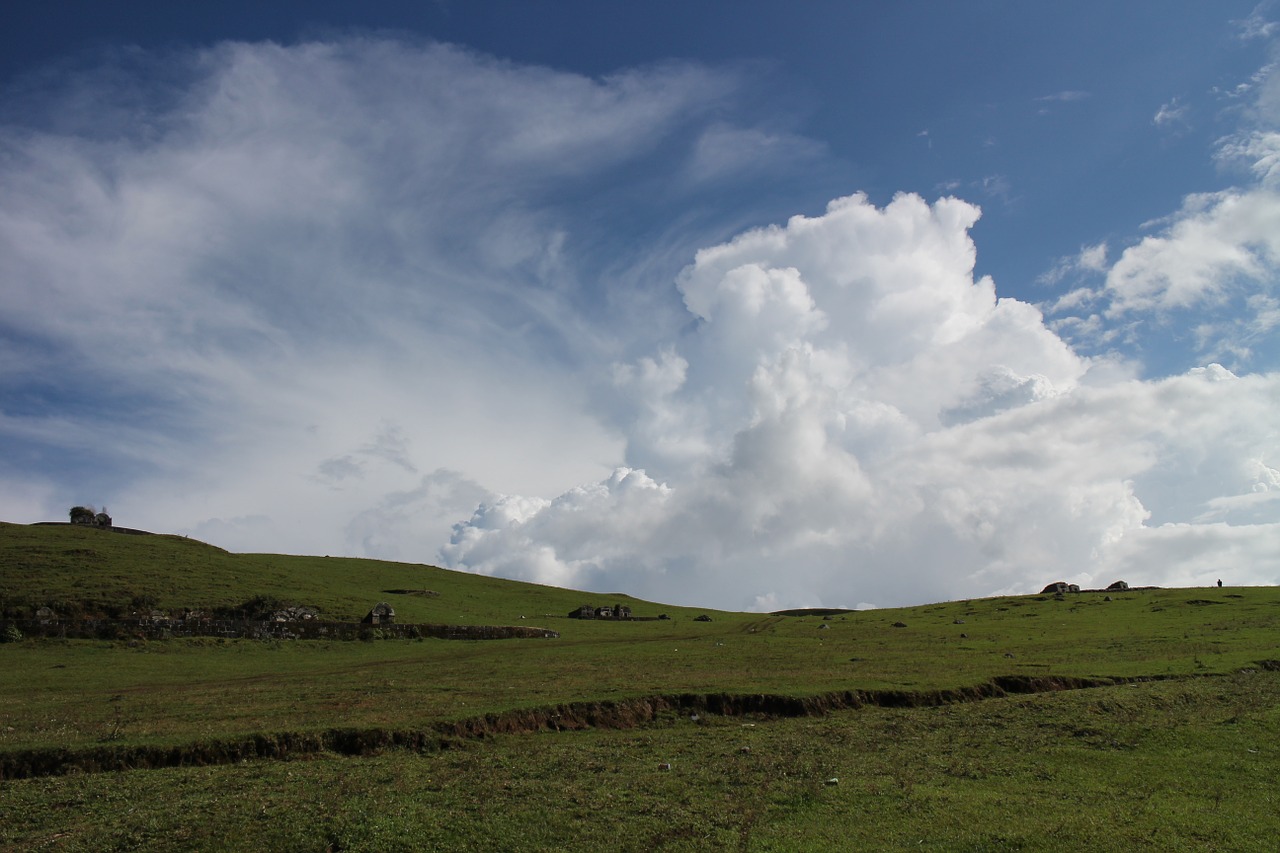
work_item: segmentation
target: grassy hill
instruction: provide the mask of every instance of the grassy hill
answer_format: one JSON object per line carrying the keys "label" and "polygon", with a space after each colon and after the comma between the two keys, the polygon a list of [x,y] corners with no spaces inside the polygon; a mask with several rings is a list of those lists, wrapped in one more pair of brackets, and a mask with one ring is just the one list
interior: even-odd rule
{"label": "grassy hill", "polygon": [[[373,560],[233,554],[181,537],[125,535],[91,529],[0,524],[0,606],[14,613],[45,605],[80,611],[233,606],[259,595],[318,607],[328,618],[357,619],[377,600],[392,600],[400,621],[469,624],[535,624],[561,632],[560,638],[487,641],[25,641],[0,644],[0,758],[74,767],[77,756],[168,756],[161,764],[225,761],[227,755],[296,754],[310,759],[0,781],[0,846],[15,849],[241,848],[251,840],[280,849],[508,849],[493,839],[513,838],[520,849],[888,849],[910,845],[949,849],[1122,849],[1135,845],[1259,850],[1280,832],[1270,791],[1280,760],[1280,590],[1271,588],[1153,590],[979,599],[892,610],[796,616],[703,611]],[[670,614],[667,621],[578,621],[564,615],[585,603],[629,603],[637,615]],[[1021,690],[1113,684],[1030,696]],[[386,592],[430,589],[430,596]]]}
{"label": "grassy hill", "polygon": [[[395,607],[399,621],[416,623],[491,624],[544,613],[563,615],[585,602],[622,602],[656,617],[659,608],[623,595],[602,596],[445,570],[430,566],[362,559],[232,553],[192,539],[167,535],[131,535],[72,525],[17,525],[0,522],[0,565],[6,573],[0,587],[0,611],[30,612],[45,604],[62,613],[129,612],[141,604],[165,610],[233,608],[260,596],[319,608],[323,618],[339,621],[360,620],[377,601],[389,600]],[[389,590],[431,591],[438,595],[397,595]]]}

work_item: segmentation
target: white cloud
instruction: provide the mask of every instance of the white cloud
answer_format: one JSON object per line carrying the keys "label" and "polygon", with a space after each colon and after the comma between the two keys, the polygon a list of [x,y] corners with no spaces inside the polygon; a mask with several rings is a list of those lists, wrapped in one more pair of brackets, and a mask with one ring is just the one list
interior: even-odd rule
{"label": "white cloud", "polygon": [[823,154],[823,147],[814,141],[786,132],[770,131],[759,128],[739,128],[718,123],[706,129],[697,139],[687,169],[688,179],[697,183],[730,179],[740,179],[761,168],[776,169],[781,165],[789,169],[804,166],[814,162]]}
{"label": "white cloud", "polygon": [[609,471],[621,458],[620,440],[587,412],[594,366],[661,327],[661,313],[650,311],[651,326],[617,323],[615,314],[657,299],[617,288],[602,299],[587,236],[598,214],[565,209],[557,198],[576,187],[607,203],[598,176],[635,168],[634,182],[675,179],[677,169],[651,174],[656,146],[689,147],[709,124],[732,135],[729,100],[743,83],[732,73],[676,64],[624,71],[598,80],[497,61],[446,46],[374,39],[293,45],[227,44],[150,67],[165,97],[151,100],[125,71],[59,81],[23,114],[26,124],[0,127],[0,268],[4,381],[36,404],[0,410],[0,433],[15,457],[30,458],[57,486],[28,492],[18,517],[60,517],[81,488],[120,507],[121,523],[189,531],[212,519],[270,518],[272,525],[237,525],[236,546],[345,552],[351,519],[417,487],[421,472],[460,465],[491,489],[552,493]]}
{"label": "white cloud", "polygon": [[1034,100],[1042,102],[1071,102],[1083,100],[1090,97],[1090,93],[1086,91],[1076,90],[1066,90],[1051,94],[1038,97]]}
{"label": "white cloud", "polygon": [[[1105,271],[1107,266],[1108,247],[1106,241],[1090,246],[1083,246],[1076,255],[1060,258],[1051,269],[1037,277],[1037,283],[1048,285],[1056,284],[1068,277],[1074,275],[1100,273]],[[1069,294],[1061,299],[1068,299]]]}
{"label": "white cloud", "polygon": [[1144,238],[1140,243],[1125,250],[1107,275],[1107,288],[1112,300],[1110,313],[1117,315],[1132,311],[1184,309],[1199,305],[1212,306],[1230,297],[1238,286],[1270,288],[1275,279],[1280,258],[1280,194],[1265,189],[1190,195],[1172,223],[1161,235]]}
{"label": "white cloud", "polygon": [[1273,189],[1280,185],[1280,132],[1268,130],[1227,138],[1220,144],[1217,154],[1218,160],[1223,163],[1231,163],[1244,162],[1262,186]]}
{"label": "white cloud", "polygon": [[[1237,377],[1216,366],[1159,382],[1140,382],[1112,365],[1081,360],[1047,329],[1034,307],[995,296],[989,280],[973,280],[974,249],[966,233],[979,212],[964,202],[901,196],[881,211],[856,195],[833,202],[823,216],[747,232],[728,243],[703,250],[678,281],[698,331],[653,357],[613,369],[642,411],[661,412],[666,444],[657,443],[643,420],[627,456],[648,473],[622,468],[612,480],[496,521],[487,512],[458,528],[444,554],[449,564],[553,582],[664,593],[667,599],[769,608],[849,601],[897,602],[964,595],[966,590],[1026,592],[1059,575],[1108,584],[1118,571],[1137,584],[1189,578],[1186,560],[1171,568],[1143,557],[1142,542],[1162,556],[1165,525],[1189,524],[1253,487],[1227,472],[1242,472],[1274,450],[1269,437],[1280,391],[1277,377]],[[1231,528],[1232,554],[1259,554],[1272,531],[1264,524]],[[1241,560],[1233,581],[1274,582],[1271,562]],[[623,509],[616,495],[618,477],[643,478],[645,499]],[[1081,263],[1103,264],[1103,250],[1083,251]]]}
{"label": "white cloud", "polygon": [[[682,198],[822,153],[802,138],[730,119],[744,82],[733,74],[673,63],[595,79],[505,63],[444,46],[360,39],[292,46],[224,45],[189,58],[155,104],[86,77],[48,94],[48,116],[0,129],[1,353],[25,368],[2,367],[9,402],[0,413],[6,513],[61,517],[72,502],[110,502],[120,524],[196,534],[235,549],[435,559],[472,571],[726,607],[902,603],[1036,588],[1062,577],[1161,583],[1221,571],[1234,582],[1275,582],[1273,482],[1279,378],[1210,368],[1150,382],[1126,359],[1081,357],[1027,303],[998,296],[992,279],[974,276],[976,205],[904,194],[880,208],[858,193],[833,200],[823,213],[705,241],[683,218],[642,248],[594,242],[655,184]],[[1063,272],[1107,278],[1059,303],[1055,329],[1088,328],[1100,339],[1135,316],[1239,298],[1252,309],[1246,324],[1208,333],[1214,339],[1275,328],[1276,210],[1268,136],[1234,141],[1262,184],[1191,199],[1157,234],[1123,251],[1109,271],[1107,244],[1084,247]],[[1008,200],[1009,183],[995,174],[979,189]]]}
{"label": "white cloud", "polygon": [[1181,103],[1177,97],[1159,107],[1153,119],[1153,124],[1163,128],[1174,126],[1187,126],[1190,108],[1186,105]]}
{"label": "white cloud", "polygon": [[[1247,114],[1248,125],[1217,142],[1215,157],[1224,166],[1242,165],[1254,182],[1245,186],[1186,196],[1179,211],[1154,224],[1158,232],[1123,250],[1107,274],[1104,290],[1089,293],[1107,303],[1103,314],[1108,320],[1124,322],[1149,315],[1164,323],[1172,315],[1195,316],[1195,336],[1201,357],[1226,359],[1237,365],[1254,361],[1259,343],[1273,324],[1276,282],[1280,279],[1280,193],[1276,184],[1280,159],[1279,109],[1280,76],[1270,64],[1257,75],[1255,102]],[[1054,310],[1070,310],[1072,302],[1086,301],[1069,297]]]}
{"label": "white cloud", "polygon": [[1280,24],[1275,21],[1268,19],[1267,14],[1275,5],[1272,0],[1265,0],[1257,5],[1247,18],[1233,22],[1239,30],[1239,36],[1242,40],[1263,39],[1271,39],[1280,29]]}

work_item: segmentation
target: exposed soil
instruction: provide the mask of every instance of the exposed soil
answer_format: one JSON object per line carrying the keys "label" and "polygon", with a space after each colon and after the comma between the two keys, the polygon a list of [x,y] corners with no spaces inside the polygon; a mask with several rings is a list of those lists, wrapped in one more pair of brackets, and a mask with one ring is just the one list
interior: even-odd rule
{"label": "exposed soil", "polygon": [[[1007,675],[973,687],[925,691],[887,690],[833,692],[807,697],[766,694],[670,694],[628,700],[568,703],[546,708],[510,711],[439,724],[419,730],[355,729],[257,734],[234,740],[204,741],[182,746],[103,746],[79,749],[51,748],[21,750],[0,754],[0,781],[82,772],[99,772],[236,763],[248,759],[286,759],[326,752],[355,756],[375,754],[388,749],[431,751],[450,748],[461,740],[473,740],[495,735],[598,728],[623,729],[644,725],[670,714],[772,717],[806,717],[870,706],[894,708],[929,707],[1022,694],[1091,688],[1156,679],[1152,678],[1077,678],[1061,676]],[[1265,660],[1257,665],[1266,668],[1280,663]]]}

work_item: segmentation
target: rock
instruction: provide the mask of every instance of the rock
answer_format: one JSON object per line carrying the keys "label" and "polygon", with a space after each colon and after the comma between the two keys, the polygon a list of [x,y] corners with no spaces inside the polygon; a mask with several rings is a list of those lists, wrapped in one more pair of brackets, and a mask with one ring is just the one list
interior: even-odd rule
{"label": "rock", "polygon": [[740,754],[748,754],[751,752],[751,748],[748,746],[744,746],[739,749]]}
{"label": "rock", "polygon": [[892,623],[892,627],[901,628],[906,628],[907,626],[906,624],[900,621],[895,621],[897,622]]}
{"label": "rock", "polygon": [[1125,591],[1129,589],[1129,585],[1124,580],[1117,580],[1106,588],[1107,591]]}
{"label": "rock", "polygon": [[958,624],[956,625],[965,624],[965,620],[957,618],[953,622],[953,624]]}
{"label": "rock", "polygon": [[663,762],[658,765],[658,769],[661,771],[670,771],[672,765],[668,762]]}
{"label": "rock", "polygon": [[833,777],[825,780],[825,784],[829,786],[834,786],[839,784],[839,780],[838,777]]}
{"label": "rock", "polygon": [[959,638],[967,639],[968,637],[967,633],[961,633]]}

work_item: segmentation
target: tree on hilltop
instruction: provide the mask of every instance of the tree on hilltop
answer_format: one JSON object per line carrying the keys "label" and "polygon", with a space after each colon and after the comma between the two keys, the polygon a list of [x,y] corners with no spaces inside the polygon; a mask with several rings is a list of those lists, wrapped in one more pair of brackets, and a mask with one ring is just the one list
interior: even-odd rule
{"label": "tree on hilltop", "polygon": [[112,527],[112,519],[106,512],[106,507],[100,512],[96,512],[92,506],[73,506],[69,511],[70,523],[75,524],[108,528]]}

